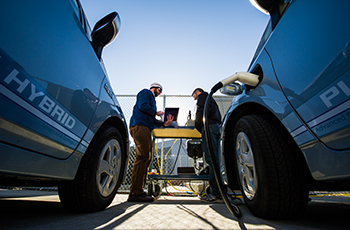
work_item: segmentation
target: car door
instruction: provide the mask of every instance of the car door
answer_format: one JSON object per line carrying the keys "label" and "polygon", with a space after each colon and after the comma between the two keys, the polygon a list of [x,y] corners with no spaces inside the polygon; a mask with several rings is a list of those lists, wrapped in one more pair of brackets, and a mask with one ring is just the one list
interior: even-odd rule
{"label": "car door", "polygon": [[93,116],[96,107],[98,103],[99,92],[105,73],[90,43],[89,27],[80,5],[78,1],[73,0],[61,1],[22,1],[1,1],[0,6],[0,20],[8,23],[0,23],[0,29],[3,34],[0,38],[0,57],[1,66],[6,66],[0,70],[1,90],[1,104],[2,110],[0,117],[3,125],[0,127],[4,142],[21,148],[61,159],[68,158],[81,142],[79,150],[83,154],[90,141],[81,141]]}
{"label": "car door", "polygon": [[[314,4],[309,1],[292,1],[293,6],[288,9],[272,34],[265,48],[270,56],[276,75],[284,93],[295,110],[309,129],[325,144],[332,149],[345,149],[350,148],[350,109],[350,45],[350,30],[348,30],[350,19],[348,12],[350,5],[349,1],[336,4],[330,1],[320,1]],[[294,135],[300,135],[307,130],[302,128],[295,130]]]}

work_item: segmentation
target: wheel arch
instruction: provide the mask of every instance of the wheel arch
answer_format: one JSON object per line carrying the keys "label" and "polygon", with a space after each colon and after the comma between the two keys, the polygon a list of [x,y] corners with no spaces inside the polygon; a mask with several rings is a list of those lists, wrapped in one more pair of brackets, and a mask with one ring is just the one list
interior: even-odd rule
{"label": "wheel arch", "polygon": [[102,126],[98,129],[101,130],[106,126],[109,125],[115,127],[120,133],[123,140],[123,142],[125,149],[125,153],[123,173],[123,181],[124,181],[126,174],[126,170],[128,162],[129,152],[129,133],[127,127],[127,126],[123,121],[123,120],[118,117],[114,116],[109,118],[101,125]]}
{"label": "wheel arch", "polygon": [[101,130],[104,126],[109,125],[114,127],[120,132],[123,139],[123,142],[126,148],[128,154],[129,144],[129,135],[127,127],[125,124],[119,117],[114,116],[109,118],[100,126],[99,130]]}
{"label": "wheel arch", "polygon": [[123,172],[123,181],[125,178],[126,174],[126,170],[128,161],[129,153],[129,135],[128,131],[127,126],[123,121],[122,119],[116,116],[112,116],[105,120],[96,132],[96,133],[90,143],[92,143],[98,136],[101,131],[103,131],[106,126],[110,126],[114,127],[118,130],[121,135],[124,147],[125,147],[125,151],[124,161],[123,167],[124,165]]}

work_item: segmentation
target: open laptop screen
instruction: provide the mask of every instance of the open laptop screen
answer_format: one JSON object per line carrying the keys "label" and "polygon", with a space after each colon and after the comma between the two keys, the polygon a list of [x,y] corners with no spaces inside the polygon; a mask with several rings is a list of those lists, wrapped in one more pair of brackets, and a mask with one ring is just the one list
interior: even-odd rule
{"label": "open laptop screen", "polygon": [[174,116],[174,120],[172,121],[177,121],[178,114],[179,112],[179,108],[165,108],[164,121],[165,123],[167,120],[167,116],[170,114]]}

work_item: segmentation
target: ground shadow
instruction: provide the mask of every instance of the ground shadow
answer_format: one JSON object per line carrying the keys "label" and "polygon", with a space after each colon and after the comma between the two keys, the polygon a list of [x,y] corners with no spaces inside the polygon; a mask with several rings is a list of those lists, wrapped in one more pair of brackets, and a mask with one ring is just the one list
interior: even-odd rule
{"label": "ground shadow", "polygon": [[[268,220],[259,218],[252,215],[248,208],[244,204],[239,206],[242,212],[242,218],[237,220],[239,223],[241,229],[247,229],[247,224],[256,225],[265,225],[277,229],[286,228],[287,225],[289,230],[290,229],[349,229],[348,223],[350,210],[350,197],[316,197],[311,200],[302,216],[296,219],[290,220]],[[222,215],[226,217],[232,219],[236,219],[233,215],[218,208],[218,206],[212,205],[211,208]]]}
{"label": "ground shadow", "polygon": [[[0,229],[4,230],[7,229],[73,229],[93,229],[104,225],[109,222],[113,222],[114,227],[118,225],[146,207],[149,204],[143,204],[135,205],[135,203],[124,202],[113,205],[103,211],[92,213],[76,213],[70,212],[63,208],[63,207],[59,201],[22,200],[6,199],[0,197]],[[132,211],[115,221],[113,219],[125,213],[125,210],[129,209],[131,206],[135,206]],[[111,225],[107,228],[110,229]]]}

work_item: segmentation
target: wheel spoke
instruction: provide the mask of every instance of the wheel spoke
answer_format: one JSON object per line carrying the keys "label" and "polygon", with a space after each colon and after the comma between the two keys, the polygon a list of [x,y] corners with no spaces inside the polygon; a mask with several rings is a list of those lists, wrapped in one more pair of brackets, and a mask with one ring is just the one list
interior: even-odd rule
{"label": "wheel spoke", "polygon": [[242,185],[244,191],[246,195],[249,199],[253,198],[255,194],[256,185],[257,181],[256,180],[254,160],[253,154],[249,139],[248,138],[245,133],[241,132],[237,135],[236,144],[236,154],[238,167],[239,171],[239,175]]}
{"label": "wheel spoke", "polygon": [[119,144],[117,140],[111,139],[105,146],[102,151],[100,157],[100,161],[98,170],[97,175],[97,179],[100,192],[103,196],[107,196],[112,193],[117,183],[117,179],[118,179],[121,167],[121,149]]}
{"label": "wheel spoke", "polygon": [[99,175],[103,173],[108,173],[109,171],[110,166],[109,162],[108,162],[104,160],[100,160],[99,168],[98,169],[98,173]]}

